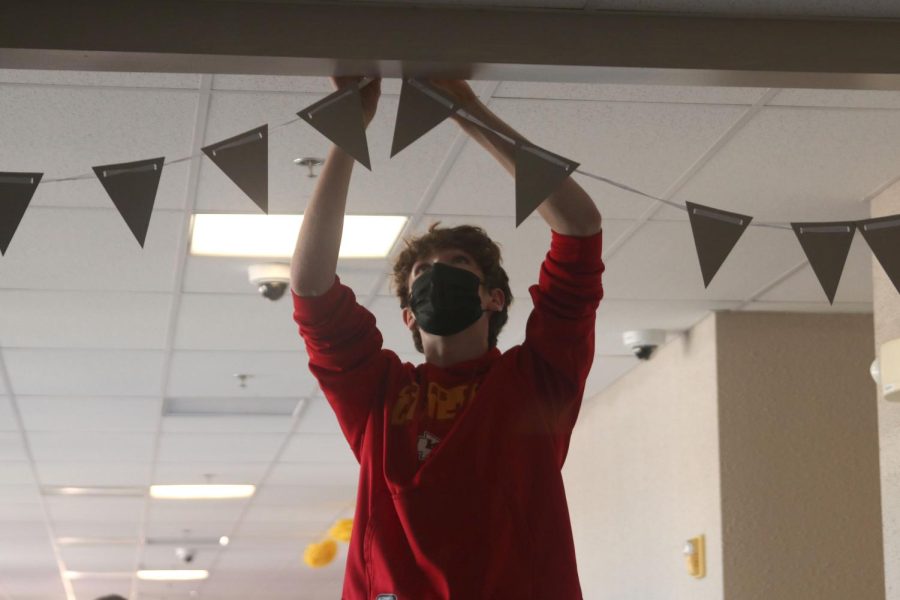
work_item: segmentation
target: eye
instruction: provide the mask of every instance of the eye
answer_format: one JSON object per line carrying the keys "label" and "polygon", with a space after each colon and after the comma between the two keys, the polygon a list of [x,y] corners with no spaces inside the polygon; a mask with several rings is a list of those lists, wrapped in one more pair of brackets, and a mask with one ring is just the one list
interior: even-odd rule
{"label": "eye", "polygon": [[454,257],[453,262],[456,263],[470,264],[471,262],[469,258],[466,256],[461,254]]}

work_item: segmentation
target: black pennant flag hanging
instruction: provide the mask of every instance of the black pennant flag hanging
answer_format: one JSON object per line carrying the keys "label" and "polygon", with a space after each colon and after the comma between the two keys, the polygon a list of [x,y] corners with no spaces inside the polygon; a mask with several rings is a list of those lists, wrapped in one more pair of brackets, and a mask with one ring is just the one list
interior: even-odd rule
{"label": "black pennant flag hanging", "polygon": [[26,173],[0,172],[0,255],[5,254],[27,208],[42,177],[43,173]]}
{"label": "black pennant flag hanging", "polygon": [[335,92],[297,113],[304,120],[371,171],[360,90],[358,86],[351,85]]}
{"label": "black pennant flag hanging", "polygon": [[268,125],[264,125],[203,148],[203,152],[266,214],[268,214]]}
{"label": "black pennant flag hanging", "polygon": [[705,287],[707,287],[751,221],[752,217],[697,204],[686,201],[687,208]]}
{"label": "black pennant flag hanging", "polygon": [[816,223],[790,223],[830,303],[832,305],[835,295],[850,248],[855,230],[854,222],[820,222]]}
{"label": "black pennant flag hanging", "polygon": [[898,292],[900,292],[900,215],[891,215],[884,217],[880,217],[857,222],[856,224],[869,246]]}
{"label": "black pennant flag hanging", "polygon": [[403,79],[395,126],[391,154],[391,158],[422,136],[455,112],[459,105],[452,99],[430,84],[412,79]]}
{"label": "black pennant flag hanging", "polygon": [[515,155],[516,203],[516,226],[518,227],[543,201],[557,189],[563,180],[576,170],[580,164],[530,144],[518,142],[516,146]]}
{"label": "black pennant flag hanging", "polygon": [[164,157],[154,159],[92,167],[95,173],[121,215],[141,246],[143,247],[148,229],[164,161]]}

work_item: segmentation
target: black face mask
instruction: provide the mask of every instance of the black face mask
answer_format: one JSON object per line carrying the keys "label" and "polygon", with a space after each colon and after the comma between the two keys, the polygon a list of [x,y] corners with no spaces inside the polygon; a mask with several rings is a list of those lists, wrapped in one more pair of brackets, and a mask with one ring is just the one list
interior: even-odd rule
{"label": "black face mask", "polygon": [[439,262],[433,264],[431,268],[416,279],[412,285],[410,297],[410,307],[420,328],[433,335],[448,336],[461,332],[477,321],[485,311],[481,306],[481,299],[478,292],[480,281],[477,275],[468,270],[457,268]]}

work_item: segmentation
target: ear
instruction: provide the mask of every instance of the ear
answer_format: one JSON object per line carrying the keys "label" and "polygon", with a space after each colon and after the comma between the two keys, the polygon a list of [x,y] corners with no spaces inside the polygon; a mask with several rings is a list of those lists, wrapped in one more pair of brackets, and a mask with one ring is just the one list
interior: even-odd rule
{"label": "ear", "polygon": [[414,331],[416,329],[417,325],[415,317],[413,313],[409,307],[407,307],[402,309],[402,317],[405,325],[410,331]]}
{"label": "ear", "polygon": [[499,312],[505,307],[505,295],[502,289],[498,288],[495,288],[490,291],[490,299],[485,308]]}

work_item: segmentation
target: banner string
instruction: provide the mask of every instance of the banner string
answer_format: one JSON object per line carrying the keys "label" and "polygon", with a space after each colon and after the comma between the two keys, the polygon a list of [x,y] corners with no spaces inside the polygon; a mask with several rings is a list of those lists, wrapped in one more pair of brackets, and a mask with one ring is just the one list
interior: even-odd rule
{"label": "banner string", "polygon": [[[579,168],[574,172],[623,190],[670,206],[687,212],[686,205],[652,195],[609,178],[589,172]],[[494,129],[461,108],[457,108],[456,113],[463,118],[492,133],[511,144],[517,144],[515,140],[503,133]],[[96,179],[92,172],[78,175],[67,177],[43,179],[40,184]],[[762,227],[792,231],[791,225],[779,222],[758,222],[754,220],[748,226],[753,227]],[[202,152],[180,158],[164,161],[164,167],[195,159],[203,156]],[[298,116],[269,128],[270,133],[280,130],[301,120]],[[358,88],[361,89],[373,81],[373,78],[365,78],[358,83]]]}

